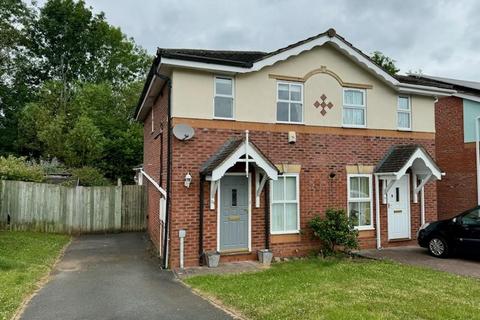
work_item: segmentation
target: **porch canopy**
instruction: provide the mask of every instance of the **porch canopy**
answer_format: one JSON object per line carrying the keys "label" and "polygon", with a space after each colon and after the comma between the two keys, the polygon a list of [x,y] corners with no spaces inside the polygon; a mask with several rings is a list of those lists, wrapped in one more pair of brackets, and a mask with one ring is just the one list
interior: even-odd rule
{"label": "porch canopy", "polygon": [[[377,249],[381,247],[380,230],[380,216],[379,199],[381,198],[384,205],[388,200],[386,196],[396,181],[400,179],[410,170],[412,177],[413,202],[418,204],[418,194],[421,193],[421,219],[422,225],[425,221],[424,185],[430,181],[440,180],[444,174],[427,151],[420,145],[413,144],[409,145],[398,145],[392,146],[375,168],[374,171],[375,178],[376,200],[377,245]],[[379,184],[379,180],[382,180],[382,195],[380,198]]]}
{"label": "porch canopy", "polygon": [[250,164],[254,165],[256,169],[256,173],[255,177],[256,181],[256,207],[259,207],[259,198],[265,184],[268,179],[277,180],[278,174],[278,170],[274,164],[263,154],[255,144],[248,140],[248,131],[245,138],[230,138],[220,147],[218,151],[214,154],[201,166],[200,171],[201,175],[205,176],[206,180],[211,182],[210,189],[210,208],[215,209],[215,195],[217,191],[219,182],[228,170],[238,163],[245,163],[245,174],[248,178]]}
{"label": "porch canopy", "polygon": [[393,182],[403,177],[407,172],[410,169],[414,179],[412,179],[415,185],[420,178],[420,184],[414,186],[414,193],[417,194],[428,181],[440,180],[443,174],[438,166],[430,155],[422,146],[413,144],[415,145],[396,145],[391,148],[377,166],[374,171],[376,176],[378,176],[381,180],[388,181],[386,185],[387,192],[389,190],[388,186],[393,184]]}

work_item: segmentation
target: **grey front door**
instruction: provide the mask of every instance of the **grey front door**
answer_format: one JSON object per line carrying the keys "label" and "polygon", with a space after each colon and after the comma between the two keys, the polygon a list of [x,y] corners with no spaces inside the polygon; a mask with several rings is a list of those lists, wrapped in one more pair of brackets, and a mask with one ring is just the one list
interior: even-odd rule
{"label": "grey front door", "polygon": [[248,217],[249,213],[248,184],[248,178],[245,176],[227,176],[222,177],[220,184],[220,244],[220,251],[233,251],[248,250]]}

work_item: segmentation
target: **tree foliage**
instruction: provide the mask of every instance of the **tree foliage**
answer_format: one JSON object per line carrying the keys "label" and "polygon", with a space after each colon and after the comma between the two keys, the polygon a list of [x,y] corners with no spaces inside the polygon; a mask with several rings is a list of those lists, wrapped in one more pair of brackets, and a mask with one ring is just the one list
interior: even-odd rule
{"label": "tree foliage", "polygon": [[390,58],[379,51],[375,51],[371,57],[373,61],[383,68],[389,73],[392,75],[398,74],[397,73],[401,70],[396,67],[395,62],[396,64],[396,60]]}
{"label": "tree foliage", "polygon": [[26,4],[20,0],[5,0],[0,3],[0,154],[12,153],[35,158],[41,157],[47,159],[54,157],[72,167],[94,166],[111,179],[119,178],[131,179],[131,167],[141,162],[142,152],[142,131],[140,125],[132,121],[131,116],[141,90],[142,81],[151,59],[146,52],[117,28],[109,25],[103,13],[94,14],[91,7],[86,6],[84,0],[49,0],[41,7]]}
{"label": "tree foliage", "polygon": [[338,246],[342,246],[344,250],[350,250],[358,247],[358,242],[357,238],[358,234],[351,224],[344,210],[340,210],[328,209],[325,214],[325,219],[318,216],[314,217],[309,223],[309,227],[313,230],[314,236],[320,239],[323,245],[324,250],[326,254],[331,254],[335,252]]}
{"label": "tree foliage", "polygon": [[37,165],[38,164],[28,162],[25,157],[15,157],[11,155],[7,157],[0,156],[0,180],[17,180],[35,182],[42,182],[44,179],[44,172],[41,166]]}

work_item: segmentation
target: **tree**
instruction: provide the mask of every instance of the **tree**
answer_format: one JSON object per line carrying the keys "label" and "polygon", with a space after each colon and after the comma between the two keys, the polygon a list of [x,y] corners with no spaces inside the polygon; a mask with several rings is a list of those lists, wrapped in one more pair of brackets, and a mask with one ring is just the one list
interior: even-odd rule
{"label": "tree", "polygon": [[33,50],[37,56],[42,58],[40,68],[43,79],[57,80],[69,83],[76,81],[81,81],[97,83],[108,81],[117,86],[137,80],[143,77],[148,66],[150,59],[145,50],[137,46],[132,39],[127,39],[120,29],[109,25],[106,21],[104,13],[94,15],[91,7],[86,7],[84,1],[64,0],[48,0],[40,10],[38,19],[32,33],[35,45]]}
{"label": "tree", "polygon": [[[34,124],[33,110],[38,114],[56,115],[60,113],[53,109],[64,109],[72,106],[71,101],[80,84],[98,84],[107,83],[119,91],[129,87],[131,83],[143,80],[151,60],[145,50],[138,46],[119,29],[108,24],[103,13],[94,14],[91,7],[87,7],[83,1],[65,0],[49,0],[40,8],[29,6],[20,0],[5,0],[0,3],[0,153],[14,153],[32,156],[51,153],[43,148],[47,146],[38,133],[44,129],[33,130],[28,126],[27,115],[32,116],[29,123],[36,128],[45,126],[54,129],[47,123]],[[74,115],[68,110],[64,110],[63,118],[66,128],[78,119],[79,114]],[[53,101],[52,107],[45,99],[45,91]],[[101,104],[91,100],[92,105],[98,106]],[[28,130],[26,137],[20,128]],[[76,113],[80,109],[72,108]],[[23,112],[24,107],[30,109]],[[21,115],[22,123],[18,122]],[[55,127],[57,134],[60,129]],[[136,94],[137,99],[141,89]]]}
{"label": "tree", "polygon": [[18,114],[27,101],[31,101],[35,94],[36,86],[35,79],[31,76],[35,74],[32,61],[30,58],[31,54],[30,48],[31,42],[29,35],[34,19],[34,11],[20,0],[2,0],[0,3],[0,154],[13,153],[15,150],[15,143],[17,136]]}
{"label": "tree", "polygon": [[92,120],[87,115],[81,115],[77,121],[74,127],[70,130],[66,136],[65,145],[65,160],[68,165],[78,167],[96,164],[102,158],[104,146],[104,138],[101,131],[97,128]]}
{"label": "tree", "polygon": [[36,102],[28,104],[24,109],[20,118],[20,127],[23,132],[21,140],[25,151],[37,157],[50,158],[55,157],[72,167],[91,166],[97,168],[110,179],[121,178],[125,181],[132,181],[132,168],[142,161],[143,133],[142,126],[130,118],[135,107],[139,92],[141,83],[133,83],[119,90],[109,83],[94,84],[90,83],[75,83],[70,90],[71,94],[66,101],[62,100],[62,83],[55,81],[45,83],[39,94]]}
{"label": "tree", "polygon": [[389,73],[393,75],[397,74],[400,70],[395,65],[396,61],[386,56],[381,52],[379,51],[375,51],[371,57],[373,61],[383,68]]}
{"label": "tree", "polygon": [[111,179],[120,178],[131,181],[131,168],[142,161],[142,132],[141,125],[132,121],[131,116],[142,88],[143,80],[151,60],[145,50],[138,46],[119,29],[108,24],[103,13],[94,14],[91,7],[86,6],[84,0],[47,0],[42,7],[30,6],[19,0],[5,0],[0,2],[0,153],[14,153],[35,158],[40,157],[49,159],[55,157],[71,166],[78,167],[89,165],[94,167]]}

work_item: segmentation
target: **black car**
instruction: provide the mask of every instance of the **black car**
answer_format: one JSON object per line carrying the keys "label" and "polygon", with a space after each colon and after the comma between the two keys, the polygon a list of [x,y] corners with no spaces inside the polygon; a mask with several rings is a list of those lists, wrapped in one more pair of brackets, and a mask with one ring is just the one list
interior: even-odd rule
{"label": "black car", "polygon": [[417,239],[420,246],[428,249],[431,255],[438,257],[445,257],[454,252],[461,252],[475,254],[480,254],[480,205],[475,208],[468,210],[453,218],[424,224],[419,230]]}

